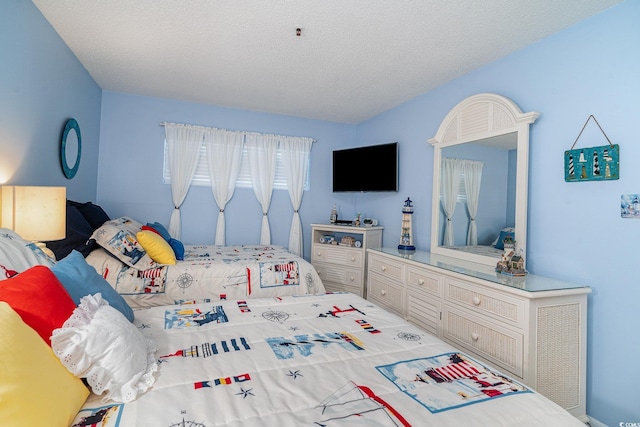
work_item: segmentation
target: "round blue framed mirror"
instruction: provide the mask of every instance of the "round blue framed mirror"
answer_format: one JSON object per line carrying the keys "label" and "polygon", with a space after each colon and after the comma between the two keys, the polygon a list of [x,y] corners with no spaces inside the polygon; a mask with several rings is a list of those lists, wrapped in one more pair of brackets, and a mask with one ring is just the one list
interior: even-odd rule
{"label": "round blue framed mirror", "polygon": [[[60,149],[60,155],[61,163],[64,175],[69,179],[72,179],[76,174],[79,167],[81,156],[81,135],[78,123],[75,119],[70,118],[65,125],[62,137]],[[73,167],[69,165],[73,163]]]}

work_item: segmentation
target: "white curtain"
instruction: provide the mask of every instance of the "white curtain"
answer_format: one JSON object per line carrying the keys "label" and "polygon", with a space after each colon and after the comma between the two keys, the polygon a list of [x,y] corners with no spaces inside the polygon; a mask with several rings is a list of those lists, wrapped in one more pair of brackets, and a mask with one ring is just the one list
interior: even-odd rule
{"label": "white curtain", "polygon": [[181,239],[181,220],[180,207],[187,195],[196,168],[205,130],[204,128],[176,124],[164,123],[166,143],[168,151],[167,155],[171,184],[172,201],[174,206],[171,216],[168,230],[172,237],[176,239]]}
{"label": "white curtain", "polygon": [[247,150],[251,176],[253,191],[262,208],[262,221],[260,241],[260,245],[268,245],[271,243],[270,228],[268,218],[268,212],[270,204],[275,176],[276,164],[276,158],[279,139],[273,135],[266,135],[251,133],[247,133],[245,137],[245,146]]}
{"label": "white curtain", "polygon": [[470,221],[467,236],[467,246],[474,246],[478,244],[477,233],[477,227],[475,219],[477,215],[479,195],[481,184],[483,162],[466,160],[464,163],[464,181],[466,196],[466,203]]}
{"label": "white curtain", "polygon": [[301,257],[303,256],[303,247],[302,228],[299,214],[299,210],[303,195],[309,160],[313,140],[309,138],[297,137],[286,137],[281,140],[280,149],[283,155],[289,195],[291,200],[294,211],[291,227],[288,247],[289,251]]}
{"label": "white curtain", "polygon": [[444,233],[443,246],[454,246],[454,233],[452,223],[452,218],[455,211],[458,192],[461,176],[463,169],[463,163],[460,159],[444,158],[441,161],[441,201],[444,212],[446,216],[446,220]]}
{"label": "white curtain", "polygon": [[215,245],[225,245],[225,219],[224,210],[227,203],[233,195],[241,163],[243,146],[244,133],[217,129],[210,129],[205,136],[205,143],[207,154],[207,159],[211,180],[211,186],[215,200],[219,208],[219,212],[217,221],[215,241]]}

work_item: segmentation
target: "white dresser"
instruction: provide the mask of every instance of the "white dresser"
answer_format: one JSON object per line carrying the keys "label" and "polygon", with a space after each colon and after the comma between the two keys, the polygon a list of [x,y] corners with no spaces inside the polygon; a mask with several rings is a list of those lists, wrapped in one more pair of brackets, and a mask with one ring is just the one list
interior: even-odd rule
{"label": "white dresser", "polygon": [[586,352],[587,296],[591,291],[589,287],[532,275],[521,277],[506,276],[495,272],[492,267],[463,261],[420,251],[404,254],[393,248],[368,250],[368,299],[395,312],[414,324],[521,381],[565,408],[575,416],[586,422]]}
{"label": "white dresser", "polygon": [[370,248],[380,248],[382,243],[382,233],[383,227],[359,227],[344,225],[312,224],[312,245],[311,262],[321,278],[326,289],[331,292],[350,292],[366,298],[366,250]]}

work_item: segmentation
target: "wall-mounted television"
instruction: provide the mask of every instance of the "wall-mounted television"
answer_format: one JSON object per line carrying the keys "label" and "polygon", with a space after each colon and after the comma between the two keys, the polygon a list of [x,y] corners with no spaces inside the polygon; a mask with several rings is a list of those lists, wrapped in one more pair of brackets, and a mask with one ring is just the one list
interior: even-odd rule
{"label": "wall-mounted television", "polygon": [[390,143],[337,150],[333,150],[333,192],[398,192],[398,142]]}

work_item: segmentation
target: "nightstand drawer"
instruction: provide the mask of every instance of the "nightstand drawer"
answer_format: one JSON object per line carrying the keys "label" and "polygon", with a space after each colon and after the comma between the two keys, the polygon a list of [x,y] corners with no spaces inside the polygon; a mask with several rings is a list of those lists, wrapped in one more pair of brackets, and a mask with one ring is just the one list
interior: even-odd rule
{"label": "nightstand drawer", "polygon": [[403,316],[404,310],[404,290],[402,285],[391,282],[381,275],[371,272],[368,277],[367,298],[393,311],[398,315]]}
{"label": "nightstand drawer", "polygon": [[363,287],[363,279],[361,270],[345,268],[346,267],[337,266],[333,264],[325,264],[321,263],[315,265],[316,270],[322,281],[328,281],[345,285],[361,288]]}
{"label": "nightstand drawer", "polygon": [[451,342],[455,345],[467,348],[498,366],[521,378],[523,377],[523,335],[491,322],[486,322],[475,316],[445,305],[443,316],[443,338]]}
{"label": "nightstand drawer", "polygon": [[323,244],[315,244],[312,259],[313,264],[321,262],[331,263],[360,268],[364,267],[364,250],[360,249],[352,249],[335,245]]}
{"label": "nightstand drawer", "polygon": [[497,292],[471,284],[461,282],[451,279],[447,279],[445,289],[445,298],[450,301],[467,307],[478,313],[482,313],[503,321],[507,321],[524,329],[525,313],[525,301]]}
{"label": "nightstand drawer", "polygon": [[374,272],[388,279],[400,282],[404,281],[405,270],[402,263],[388,259],[388,258],[370,254],[368,261],[368,268],[369,272]]}

